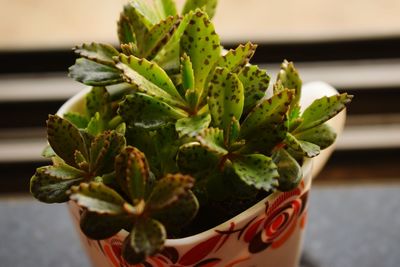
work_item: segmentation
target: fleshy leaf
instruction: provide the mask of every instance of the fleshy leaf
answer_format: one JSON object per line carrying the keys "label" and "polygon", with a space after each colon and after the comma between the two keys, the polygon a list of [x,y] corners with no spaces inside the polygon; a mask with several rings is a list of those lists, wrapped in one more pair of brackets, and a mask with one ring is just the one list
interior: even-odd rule
{"label": "fleshy leaf", "polygon": [[231,160],[232,162],[232,166],[236,174],[247,184],[253,186],[258,189],[262,189],[268,191],[272,189],[278,185],[278,179],[279,175],[277,169],[277,167],[270,157],[260,154],[250,154],[252,155],[239,156]]}
{"label": "fleshy leaf", "polygon": [[186,118],[179,119],[176,123],[176,131],[182,136],[188,135],[189,136],[193,137],[199,133],[199,132],[208,127],[211,121],[211,117],[209,113],[208,112],[206,113]]}
{"label": "fleshy leaf", "polygon": [[333,144],[336,138],[336,134],[334,131],[328,124],[325,123],[320,125],[301,132],[295,135],[295,137],[299,140],[306,141],[317,145],[322,149],[324,149],[328,147]]}
{"label": "fleshy leaf", "polygon": [[77,46],[74,48],[74,52],[80,56],[99,63],[112,66],[114,65],[113,57],[118,56],[119,52],[113,47],[111,45],[105,44],[95,43],[91,43],[89,44],[82,44],[81,46]]}
{"label": "fleshy leaf", "polygon": [[225,142],[225,145],[229,147],[234,143],[236,142],[239,137],[240,131],[240,124],[238,120],[234,117],[232,117],[230,122],[225,132],[224,131],[225,136],[224,138]]}
{"label": "fleshy leaf", "polygon": [[148,1],[144,0],[130,0],[130,4],[134,7],[137,12],[145,17],[147,21],[145,22],[147,23],[154,24],[158,22],[158,21],[162,19],[156,11],[151,5],[149,5]]}
{"label": "fleshy leaf", "polygon": [[186,0],[182,13],[184,14],[188,13],[193,10],[195,10],[198,8],[204,9],[204,11],[206,11],[210,19],[211,18],[215,15],[218,0]]}
{"label": "fleshy leaf", "polygon": [[180,68],[182,78],[182,82],[183,92],[185,96],[185,98],[192,110],[196,109],[198,104],[199,98],[198,91],[194,90],[195,86],[194,74],[192,64],[190,59],[185,53],[181,58],[181,70]]}
{"label": "fleshy leaf", "polygon": [[[145,36],[147,35],[149,31],[152,26],[157,20],[153,18],[152,12],[147,12],[149,9],[145,3],[141,3],[141,0],[133,0],[128,4],[124,6],[123,15],[126,20],[126,23],[129,24],[132,30],[135,34],[135,42],[137,46],[143,45]],[[149,21],[154,19],[154,22]]]}
{"label": "fleshy leaf", "polygon": [[305,156],[310,158],[313,157],[317,156],[320,152],[320,148],[319,146],[309,142],[296,139],[296,137],[295,137],[289,133],[288,132],[286,138],[285,142],[290,148],[297,152],[301,153]]}
{"label": "fleshy leaf", "polygon": [[207,148],[206,149],[215,153],[222,156],[226,155],[228,152],[225,147],[224,140],[224,135],[222,130],[217,128],[205,128],[197,137],[197,139],[203,147]]}
{"label": "fleshy leaf", "polygon": [[181,171],[189,173],[197,173],[215,167],[218,163],[219,157],[209,151],[204,147],[200,144],[196,142],[193,142],[182,145],[179,149],[177,156],[177,162],[179,167]]}
{"label": "fleshy leaf", "polygon": [[150,62],[145,59],[140,59],[133,56],[129,57],[122,55],[118,58],[119,62],[116,66],[123,71],[125,80],[130,83],[136,86],[138,91],[160,99],[170,104],[180,106],[184,105],[183,100],[176,89],[173,83],[164,70],[154,63]]}
{"label": "fleshy leaf", "polygon": [[323,97],[314,101],[303,113],[301,117],[303,120],[301,124],[295,129],[294,133],[298,133],[320,125],[322,124],[343,110],[353,97],[352,95],[348,95],[347,93],[342,93],[344,94],[340,94],[328,97]]}
{"label": "fleshy leaf", "polygon": [[293,91],[289,90],[285,90],[267,99],[264,100],[254,107],[242,124],[241,127],[240,137],[247,140],[246,145],[256,150],[269,152],[271,149],[285,138],[287,130],[286,124],[284,123],[287,118],[287,113],[292,99]]}
{"label": "fleshy leaf", "polygon": [[250,66],[245,66],[242,70],[238,75],[238,76],[242,83],[244,88],[245,101],[244,102],[244,111],[246,114],[255,106],[258,101],[264,97],[269,85],[270,79],[265,70],[259,69],[258,66],[252,65]]}
{"label": "fleshy leaf", "polygon": [[169,122],[177,120],[183,118],[187,116],[186,112],[177,108],[172,107],[166,103],[159,100],[153,97],[140,93],[135,93],[135,94],[127,96],[125,100],[121,103],[118,112],[127,124],[128,123],[145,128],[156,128],[164,125]]}
{"label": "fleshy leaf", "polygon": [[49,118],[47,122],[47,129],[48,141],[50,145],[56,154],[61,158],[69,165],[77,167],[75,163],[74,154],[76,150],[81,151],[86,158],[87,156],[87,152],[84,139],[79,130],[68,121],[56,115],[49,115]]}
{"label": "fleshy leaf", "polygon": [[117,28],[118,36],[120,43],[121,44],[127,44],[131,43],[132,44],[136,43],[136,41],[134,29],[128,15],[126,14],[125,10],[125,8],[123,12],[121,12],[120,17],[117,24]]}
{"label": "fleshy leaf", "polygon": [[224,68],[216,68],[214,75],[209,84],[208,92],[209,94],[208,102],[211,115],[213,119],[213,125],[225,130],[230,124],[232,117],[234,117],[239,120],[243,111],[244,99],[244,93],[243,86],[237,75]]}
{"label": "fleshy leaf", "polygon": [[101,113],[97,112],[95,114],[90,120],[86,128],[86,132],[91,135],[94,136],[98,135],[99,134],[105,130],[105,128],[104,121],[101,119],[100,114]]}
{"label": "fleshy leaf", "polygon": [[297,187],[302,178],[302,171],[301,167],[295,159],[284,149],[279,149],[272,156],[274,161],[278,168],[279,178],[279,184],[278,189],[281,191],[288,191],[292,190]]}
{"label": "fleshy leaf", "polygon": [[97,112],[103,117],[104,115],[104,117],[109,119],[111,116],[111,99],[110,95],[106,89],[105,87],[93,87],[90,92],[86,95],[86,110],[90,117],[94,116]]}
{"label": "fleshy leaf", "polygon": [[177,10],[176,5],[174,0],[155,0],[154,3],[155,3],[155,7],[158,12],[159,13],[161,18],[165,18],[169,16],[173,16],[177,14]]}
{"label": "fleshy leaf", "polygon": [[159,222],[153,219],[149,218],[140,218],[135,224],[130,234],[124,241],[122,248],[122,254],[124,258],[128,263],[133,264],[137,264],[143,262],[146,257],[153,255],[161,250],[164,244],[166,237],[166,231],[163,225]]}
{"label": "fleshy leaf", "polygon": [[239,45],[236,49],[232,49],[230,50],[223,56],[217,61],[216,66],[218,67],[222,67],[227,69],[231,72],[237,73],[247,64],[248,64],[253,55],[254,55],[257,45],[255,45],[250,42],[249,42],[244,45]]}
{"label": "fleshy leaf", "polygon": [[192,188],[194,184],[194,180],[191,176],[179,174],[168,174],[160,180],[158,180],[154,188],[147,201],[146,205],[146,209],[150,210],[159,210],[164,208],[172,204],[177,201],[183,196],[188,193],[188,190]]}
{"label": "fleshy leaf", "polygon": [[98,86],[108,85],[115,84],[123,82],[120,71],[114,67],[102,64],[89,60],[85,58],[78,58],[73,66],[69,67],[69,76],[80,82],[81,82],[87,85]]}
{"label": "fleshy leaf", "polygon": [[193,68],[195,80],[195,89],[200,97],[203,93],[204,87],[207,77],[214,66],[215,62],[220,58],[221,48],[219,37],[216,33],[213,25],[206,14],[199,10],[197,10],[193,13],[191,13],[191,18],[181,39],[181,50],[189,56],[191,60]]}
{"label": "fleshy leaf", "polygon": [[281,64],[281,68],[279,72],[277,78],[277,82],[275,86],[274,84],[274,94],[276,94],[282,91],[282,87],[284,89],[293,89],[295,90],[294,97],[293,97],[291,109],[292,109],[297,106],[298,106],[301,95],[301,92],[302,82],[298,73],[294,66],[293,62],[288,62],[287,60],[283,60],[285,61]]}
{"label": "fleshy leaf", "polygon": [[95,240],[100,240],[108,238],[116,234],[128,224],[129,224],[128,217],[124,216],[119,216],[104,214],[99,214],[94,212],[90,212],[86,210],[82,213],[80,220],[80,227],[83,233],[88,237]]}
{"label": "fleshy leaf", "polygon": [[91,144],[90,151],[90,172],[95,174],[100,175],[111,172],[113,170],[115,158],[117,155],[126,144],[125,139],[123,135],[119,134],[115,131],[106,131],[95,137]]}
{"label": "fleshy leaf", "polygon": [[59,203],[68,201],[69,197],[67,193],[71,186],[78,184],[83,180],[83,172],[67,165],[61,165],[59,166],[49,166],[38,168],[35,173],[32,177],[30,181],[30,190],[34,197],[43,202],[50,203]]}
{"label": "fleshy leaf", "polygon": [[93,182],[88,183],[82,183],[78,186],[71,187],[70,194],[70,199],[76,202],[80,206],[85,208],[91,212],[95,212],[99,214],[103,214],[116,215],[125,213],[123,206],[125,201],[118,193],[109,187],[101,183]]}
{"label": "fleshy leaf", "polygon": [[144,154],[136,148],[131,146],[127,146],[115,159],[115,163],[116,179],[120,186],[131,199],[133,203],[138,203],[139,201],[144,199],[146,190],[146,185],[149,179],[150,172],[148,164]]}
{"label": "fleshy leaf", "polygon": [[75,112],[68,112],[63,115],[63,118],[67,119],[70,122],[76,127],[82,129],[86,128],[89,122],[88,118],[85,116]]}
{"label": "fleshy leaf", "polygon": [[52,149],[50,145],[46,145],[46,146],[43,150],[41,155],[45,158],[51,158],[56,156],[56,154],[53,149]]}
{"label": "fleshy leaf", "polygon": [[174,232],[178,231],[188,224],[196,215],[199,208],[199,204],[197,199],[195,195],[189,190],[184,196],[180,197],[179,201],[177,201],[173,204],[163,209],[156,211],[152,213],[152,217],[158,220],[163,223],[168,230]]}

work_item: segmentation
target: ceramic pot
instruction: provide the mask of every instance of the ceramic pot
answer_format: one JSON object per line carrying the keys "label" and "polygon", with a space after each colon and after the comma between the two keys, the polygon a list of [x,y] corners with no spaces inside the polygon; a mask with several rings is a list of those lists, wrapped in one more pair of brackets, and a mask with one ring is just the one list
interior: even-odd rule
{"label": "ceramic pot", "polygon": [[[297,188],[289,192],[275,192],[240,214],[229,220],[209,230],[189,237],[177,239],[167,239],[164,250],[155,256],[148,258],[146,262],[134,266],[153,267],[181,267],[185,266],[202,267],[220,266],[225,267],[298,267],[307,217],[307,202],[312,180],[313,170],[313,160],[306,160],[303,165],[303,179]],[[99,241],[91,240],[84,236],[79,229],[79,220],[80,214],[79,207],[73,203],[69,203],[70,210],[79,232],[81,238],[94,266],[99,267],[124,267],[133,266],[125,262],[121,256],[122,242],[129,233],[123,230],[111,238]],[[305,106],[313,100],[322,96],[335,94],[336,90],[326,84],[317,82],[304,86],[302,100],[302,105]],[[58,112],[59,116],[68,111],[81,112],[84,106],[84,97],[87,91],[83,91],[66,102]],[[330,123],[339,135],[342,130],[346,114],[342,113]],[[322,168],[332,151],[331,148],[316,158],[316,169],[315,174]]]}

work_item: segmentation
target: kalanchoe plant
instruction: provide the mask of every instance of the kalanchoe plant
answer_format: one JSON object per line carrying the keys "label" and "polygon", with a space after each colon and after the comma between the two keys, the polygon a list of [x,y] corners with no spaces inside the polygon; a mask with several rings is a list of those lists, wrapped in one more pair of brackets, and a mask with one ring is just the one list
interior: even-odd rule
{"label": "kalanchoe plant", "polygon": [[123,256],[129,263],[137,263],[161,250],[167,237],[180,237],[207,229],[247,208],[261,198],[277,190],[288,191],[296,188],[302,178],[303,159],[317,156],[321,150],[331,145],[337,137],[326,122],[346,107],[352,98],[345,93],[316,100],[302,112],[300,105],[302,83],[294,64],[285,60],[269,93],[270,78],[265,71],[249,63],[257,47],[249,42],[229,51],[225,51],[210,19],[215,13],[216,1],[187,0],[180,16],[173,0],[153,0],[153,7],[140,0],[134,0],[125,6],[118,22],[119,50],[109,45],[96,43],[86,44],[74,48],[79,57],[70,69],[70,76],[92,88],[86,97],[85,108],[80,113],[68,112],[61,117],[50,115],[47,125],[49,147],[45,149],[44,155],[52,158],[53,165],[38,168],[31,180],[31,192],[39,200],[48,203],[74,201],[82,210],[80,225],[83,232],[91,239],[108,238],[123,229],[130,232],[123,245]]}

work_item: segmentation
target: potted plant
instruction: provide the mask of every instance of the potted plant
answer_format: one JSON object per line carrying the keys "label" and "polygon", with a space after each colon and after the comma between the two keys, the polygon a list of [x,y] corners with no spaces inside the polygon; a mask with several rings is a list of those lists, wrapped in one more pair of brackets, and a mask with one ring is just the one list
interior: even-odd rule
{"label": "potted plant", "polygon": [[300,105],[302,82],[292,62],[284,61],[271,90],[267,92],[271,80],[265,70],[249,63],[257,47],[250,42],[228,51],[224,51],[210,19],[215,12],[216,1],[187,0],[180,16],[173,0],[154,1],[153,7],[140,0],[134,0],[125,6],[118,22],[119,50],[109,45],[96,43],[84,44],[73,49],[80,56],[70,70],[70,77],[91,87],[67,102],[57,115],[50,115],[47,123],[48,145],[43,154],[52,159],[53,165],[38,168],[31,179],[30,188],[34,197],[45,203],[68,202],[86,240],[86,244],[96,266],[127,266],[132,263],[141,266],[252,266],[293,266],[297,264],[310,180],[311,158],[334,142],[336,135],[326,122],[342,110],[352,97],[345,93],[318,99],[301,112]]}

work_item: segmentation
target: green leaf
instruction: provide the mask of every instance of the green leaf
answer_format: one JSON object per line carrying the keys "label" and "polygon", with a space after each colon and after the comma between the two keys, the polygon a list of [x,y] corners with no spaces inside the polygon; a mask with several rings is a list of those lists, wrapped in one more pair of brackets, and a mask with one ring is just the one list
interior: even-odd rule
{"label": "green leaf", "polygon": [[51,158],[56,156],[56,154],[53,149],[52,149],[50,145],[46,145],[46,146],[43,150],[41,155],[43,156],[41,157],[47,158]]}
{"label": "green leaf", "polygon": [[186,0],[185,4],[183,8],[182,14],[185,14],[195,10],[198,8],[205,9],[203,10],[207,12],[209,18],[212,18],[215,14],[217,6],[217,0]]}
{"label": "green leaf", "polygon": [[130,83],[136,86],[138,91],[142,92],[175,106],[184,106],[184,102],[171,80],[162,68],[160,68],[157,64],[150,62],[145,59],[141,59],[131,56],[120,55],[119,62],[116,66],[124,73],[124,77],[128,83]]}
{"label": "green leaf", "polygon": [[150,172],[148,164],[145,155],[140,151],[136,147],[128,146],[122,150],[120,154],[116,157],[115,162],[116,179],[120,186],[125,192],[129,196],[133,203],[137,203],[144,199],[146,190],[146,185],[149,178]]}
{"label": "green leaf", "polygon": [[206,128],[196,137],[197,139],[203,147],[210,151],[215,153],[215,154],[223,156],[229,153],[225,147],[224,140],[224,135],[222,130],[217,128]]}
{"label": "green leaf", "polygon": [[168,174],[161,179],[157,181],[154,188],[147,201],[146,205],[146,209],[151,211],[155,210],[159,210],[171,205],[180,199],[180,198],[188,193],[188,190],[192,188],[194,184],[194,180],[191,176],[179,174]]}
{"label": "green leaf", "polygon": [[76,60],[74,65],[69,68],[69,76],[80,82],[81,82],[87,85],[98,86],[108,85],[115,84],[123,82],[120,71],[114,67],[102,64],[89,60],[85,58],[80,58]]}
{"label": "green leaf", "polygon": [[115,158],[125,145],[126,143],[125,139],[123,135],[119,134],[115,131],[106,131],[95,137],[91,144],[90,151],[90,172],[95,174],[99,176],[106,173],[113,171],[114,163]]}
{"label": "green leaf", "polygon": [[93,136],[95,136],[99,134],[105,130],[105,124],[103,120],[101,119],[100,114],[98,111],[90,120],[86,128],[87,133]]}
{"label": "green leaf", "polygon": [[[206,14],[199,10],[190,13],[191,18],[181,39],[181,50],[189,56],[191,60],[193,68],[195,80],[195,89],[200,97],[203,93],[206,80],[216,61],[220,58],[221,48],[219,37],[216,33],[213,25]],[[204,98],[207,95],[203,95]]]}
{"label": "green leaf", "polygon": [[149,31],[152,26],[159,19],[155,19],[152,13],[146,4],[139,0],[133,0],[128,4],[124,6],[123,15],[127,20],[131,28],[135,34],[135,41],[138,46],[143,44],[145,36],[147,36]]}
{"label": "green leaf", "polygon": [[132,44],[136,43],[136,41],[134,29],[131,22],[130,21],[129,17],[124,11],[120,13],[120,17],[117,24],[117,28],[118,36],[120,43],[121,44]]}
{"label": "green leaf", "polygon": [[301,167],[295,159],[284,149],[279,149],[272,156],[274,161],[278,168],[279,178],[279,184],[278,189],[281,191],[288,191],[292,190],[297,187],[300,182],[302,178],[302,171]]}
{"label": "green leaf", "polygon": [[181,136],[187,136],[185,135],[192,137],[196,136],[199,132],[208,127],[211,121],[211,117],[209,113],[208,112],[203,114],[180,119],[176,122],[176,130],[179,134]]}
{"label": "green leaf", "polygon": [[228,69],[230,72],[237,73],[242,70],[242,69],[245,65],[249,63],[250,60],[254,54],[257,47],[257,45],[255,45],[250,42],[249,42],[244,45],[240,44],[236,49],[231,49],[223,56],[217,61],[216,66],[218,67],[222,67]]}
{"label": "green leaf", "polygon": [[94,212],[90,212],[86,210],[84,210],[81,216],[80,221],[80,227],[82,231],[85,235],[91,239],[98,240],[106,239],[115,235],[116,234],[127,225],[129,225],[129,218],[125,216],[119,216],[104,214],[99,214]]}
{"label": "green leaf", "polygon": [[239,137],[240,133],[240,124],[238,120],[234,117],[233,116],[226,130],[224,133],[225,134],[224,138],[226,146],[230,147],[230,146],[236,142]]}
{"label": "green leaf", "polygon": [[95,212],[99,214],[117,215],[126,213],[123,207],[125,200],[115,191],[109,187],[101,183],[93,182],[87,183],[82,183],[78,186],[71,187],[70,194],[70,199],[76,202],[80,206],[85,208],[91,212]]}
{"label": "green leaf", "polygon": [[161,20],[162,19],[156,11],[151,5],[149,5],[148,1],[144,0],[131,0],[130,3],[133,8],[140,14],[146,18],[146,23],[154,24]]}
{"label": "green leaf", "polygon": [[239,78],[243,85],[245,98],[244,105],[244,111],[246,114],[255,106],[258,101],[264,97],[269,85],[270,79],[265,70],[259,69],[258,66],[253,65],[249,66],[245,66],[242,70],[238,75]]}
{"label": "green leaf", "polygon": [[294,66],[293,62],[288,62],[287,60],[283,60],[285,61],[281,64],[281,68],[278,74],[277,78],[277,82],[274,86],[274,94],[276,94],[282,91],[282,87],[284,89],[293,89],[295,90],[294,97],[292,101],[292,109],[298,105],[300,100],[301,94],[301,92],[302,82],[298,73]]}
{"label": "green leaf", "polygon": [[162,20],[153,26],[145,37],[143,45],[141,46],[137,45],[143,50],[139,50],[141,57],[146,58],[152,59],[168,41],[172,36],[178,27],[180,20],[179,16],[170,16]]}
{"label": "green leaf", "polygon": [[144,261],[146,257],[153,255],[161,250],[164,244],[166,237],[166,231],[163,225],[159,222],[153,219],[149,218],[140,218],[135,224],[129,236],[124,240],[122,248],[122,254],[124,258],[128,263],[132,264],[136,264],[140,263]]}
{"label": "green leaf", "polygon": [[177,10],[176,5],[174,0],[155,0],[154,2],[156,10],[158,11],[159,15],[161,18],[165,18],[169,16],[173,16],[177,14]]}
{"label": "green leaf", "polygon": [[105,87],[93,87],[90,91],[86,96],[86,110],[90,117],[94,116],[97,112],[104,118],[109,120],[111,116],[112,110],[111,103],[111,99],[110,95]]}
{"label": "green leaf", "polygon": [[314,127],[296,134],[295,133],[295,137],[299,140],[305,141],[318,145],[321,149],[325,149],[326,148],[333,144],[337,136],[333,129],[328,124],[324,123],[316,127]]}
{"label": "green leaf", "polygon": [[284,140],[287,130],[286,124],[287,114],[293,95],[293,91],[289,90],[285,90],[280,93],[275,95],[268,99],[266,99],[256,105],[243,122],[241,126],[240,138],[246,139],[246,146],[259,151],[269,152],[275,145]]}
{"label": "green leaf", "polygon": [[43,202],[50,203],[59,203],[68,201],[69,198],[67,192],[71,186],[78,184],[83,180],[84,173],[78,170],[67,165],[62,165],[58,166],[48,166],[42,167],[37,169],[35,173],[32,177],[30,181],[30,190],[33,196],[39,200]]}
{"label": "green leaf", "polygon": [[186,100],[191,108],[194,109],[196,108],[199,100],[199,96],[194,88],[195,88],[194,72],[190,58],[185,54],[181,57],[181,70],[183,91],[185,95]]}
{"label": "green leaf", "polygon": [[84,58],[86,58],[95,62],[107,65],[114,66],[114,62],[113,58],[114,56],[118,56],[119,52],[112,46],[107,44],[93,43],[95,42],[88,44],[82,44],[81,46],[77,46],[74,48],[74,52]]}
{"label": "green leaf", "polygon": [[169,232],[177,232],[190,223],[195,217],[197,213],[199,208],[199,204],[197,198],[189,189],[188,193],[183,196],[177,201],[173,204],[167,207],[160,210],[155,211],[152,213],[152,217],[160,221],[167,228]]}
{"label": "green leaf", "polygon": [[318,145],[312,144],[312,143],[296,139],[297,138],[289,133],[288,132],[286,138],[285,142],[290,148],[297,152],[301,153],[305,156],[310,158],[319,155],[320,151],[320,147]]}
{"label": "green leaf", "polygon": [[82,129],[86,128],[89,122],[89,119],[85,116],[79,113],[73,112],[69,112],[64,114],[63,113],[63,118],[67,119],[70,122],[76,127]]}
{"label": "green leaf", "polygon": [[236,174],[247,184],[253,186],[258,189],[268,191],[274,188],[278,185],[278,179],[279,175],[277,169],[277,167],[270,157],[260,154],[250,154],[252,155],[239,156],[231,160],[232,162],[232,166]]}
{"label": "green leaf", "polygon": [[166,103],[159,100],[153,97],[140,93],[135,93],[135,94],[127,96],[125,100],[121,103],[118,111],[119,115],[123,118],[125,122],[129,125],[139,126],[143,128],[155,128],[160,127],[170,122],[186,117],[187,113],[177,108],[172,107]]}
{"label": "green leaf", "polygon": [[244,93],[243,86],[236,74],[229,72],[229,70],[225,68],[217,68],[214,75],[209,84],[208,93],[209,91],[209,96],[208,103],[214,126],[221,128],[225,130],[229,125],[233,117],[239,120],[243,112],[244,98]]}
{"label": "green leaf", "polygon": [[295,129],[294,133],[298,133],[320,125],[322,124],[343,110],[353,97],[352,95],[348,95],[347,93],[342,93],[344,94],[340,94],[328,97],[323,97],[314,101],[303,113],[301,117],[303,120],[301,124]]}
{"label": "green leaf", "polygon": [[83,153],[83,155],[87,158],[88,153],[87,152],[85,142],[83,137],[75,126],[68,121],[56,115],[49,115],[47,122],[47,129],[48,141],[50,145],[56,154],[61,158],[69,165],[77,167],[75,163],[74,153],[77,150]]}
{"label": "green leaf", "polygon": [[182,172],[191,173],[196,173],[201,172],[205,170],[215,168],[219,161],[219,157],[208,150],[200,144],[196,142],[193,142],[182,145],[179,149],[176,160],[179,167]]}

